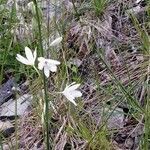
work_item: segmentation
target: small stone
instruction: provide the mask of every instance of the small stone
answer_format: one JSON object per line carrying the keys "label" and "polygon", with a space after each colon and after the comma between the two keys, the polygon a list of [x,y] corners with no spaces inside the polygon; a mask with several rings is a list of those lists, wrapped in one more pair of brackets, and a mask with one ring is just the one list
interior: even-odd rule
{"label": "small stone", "polygon": [[20,98],[16,100],[12,100],[12,99],[2,105],[1,104],[0,111],[0,117],[4,116],[11,117],[9,116],[14,116],[16,115],[15,110],[16,105],[17,107],[17,116],[21,116],[24,115],[24,114],[29,106],[31,105],[32,97],[32,96],[28,94],[24,94],[24,95],[20,97]]}

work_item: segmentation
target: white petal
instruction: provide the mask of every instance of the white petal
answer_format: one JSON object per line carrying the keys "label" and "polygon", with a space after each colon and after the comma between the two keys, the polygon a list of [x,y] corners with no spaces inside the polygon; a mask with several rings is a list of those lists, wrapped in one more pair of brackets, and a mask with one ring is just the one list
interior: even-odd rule
{"label": "white petal", "polygon": [[69,86],[67,90],[68,91],[72,91],[77,89],[80,85],[81,84],[74,84],[76,85]]}
{"label": "white petal", "polygon": [[65,90],[69,90],[67,89],[76,83],[77,82],[74,82],[66,86]]}
{"label": "white petal", "polygon": [[63,93],[66,98],[76,106],[77,106],[76,102],[74,101],[74,97],[68,93]]}
{"label": "white petal", "polygon": [[46,67],[44,67],[44,73],[47,78],[49,77],[50,72],[48,68]]}
{"label": "white petal", "polygon": [[30,49],[31,48],[25,47],[25,53],[28,60],[34,63],[34,60],[32,52]]}
{"label": "white petal", "polygon": [[57,66],[55,65],[50,65],[49,70],[53,72],[56,72],[57,70]]}
{"label": "white petal", "polygon": [[74,100],[70,100],[70,102],[72,102],[76,107],[77,105],[77,104]]}
{"label": "white petal", "polygon": [[38,69],[41,70],[42,70],[45,64],[45,58],[43,57],[38,57],[38,61],[39,61],[38,65]]}
{"label": "white petal", "polygon": [[81,97],[82,95],[83,94],[79,91],[77,90],[75,90],[70,93],[70,94],[75,97]]}
{"label": "white petal", "polygon": [[55,46],[61,42],[62,41],[62,37],[58,37],[60,38],[56,38],[53,42],[51,42],[50,46]]}
{"label": "white petal", "polygon": [[47,59],[47,62],[54,65],[59,65],[61,63],[59,61],[50,59]]}
{"label": "white petal", "polygon": [[43,62],[45,62],[46,59],[43,57],[38,57],[38,61]]}
{"label": "white petal", "polygon": [[44,65],[44,63],[43,62],[39,62],[38,65],[38,69],[41,70],[43,69]]}
{"label": "white petal", "polygon": [[28,60],[19,54],[18,53],[16,59],[22,63],[28,65],[32,65]]}

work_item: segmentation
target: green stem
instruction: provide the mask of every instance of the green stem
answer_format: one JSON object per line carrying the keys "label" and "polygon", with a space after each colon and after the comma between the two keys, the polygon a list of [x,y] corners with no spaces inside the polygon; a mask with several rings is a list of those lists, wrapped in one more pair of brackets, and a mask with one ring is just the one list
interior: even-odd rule
{"label": "green stem", "polygon": [[2,136],[2,134],[0,134],[0,149],[3,150],[3,146],[2,141],[3,141]]}
{"label": "green stem", "polygon": [[[44,74],[44,70],[43,72],[43,76],[44,90],[44,96],[46,108],[45,109],[45,118],[44,116],[45,121],[46,135],[46,140],[45,138],[46,142],[46,149],[48,150],[52,149],[50,148],[49,135],[49,110],[48,106],[49,104],[47,90],[46,78]],[[41,27],[41,23],[39,15],[38,7],[37,2],[36,0],[33,0],[36,10],[36,17],[38,25],[39,39],[40,48],[41,52],[40,50],[42,56],[44,56],[44,52],[42,42],[42,36]]]}
{"label": "green stem", "polygon": [[79,20],[80,19],[79,16],[80,16],[77,10],[77,6],[76,8],[74,0],[72,0],[73,8],[78,19]]}
{"label": "green stem", "polygon": [[38,74],[39,78],[41,76],[38,70],[34,65],[33,67]]}

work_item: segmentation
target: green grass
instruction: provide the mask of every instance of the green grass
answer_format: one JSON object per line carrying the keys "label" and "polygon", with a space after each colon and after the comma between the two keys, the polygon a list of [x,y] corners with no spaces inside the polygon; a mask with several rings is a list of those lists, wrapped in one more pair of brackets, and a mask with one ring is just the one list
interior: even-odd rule
{"label": "green grass", "polygon": [[92,5],[96,14],[96,15],[100,16],[104,13],[107,6],[108,6],[109,0],[92,0]]}

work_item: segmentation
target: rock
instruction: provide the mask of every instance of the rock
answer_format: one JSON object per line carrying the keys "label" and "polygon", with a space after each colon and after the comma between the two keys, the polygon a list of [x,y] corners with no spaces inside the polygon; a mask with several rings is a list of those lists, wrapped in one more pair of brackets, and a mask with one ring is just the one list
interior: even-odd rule
{"label": "rock", "polygon": [[111,115],[108,120],[107,123],[108,128],[111,129],[119,129],[123,127],[124,123],[124,114],[123,109],[119,108],[117,108],[111,113],[112,110],[109,111],[109,112]]}
{"label": "rock", "polygon": [[13,125],[8,121],[2,122],[4,121],[0,121],[0,132],[2,133],[3,137],[7,138],[7,137],[11,136],[11,134],[15,132],[15,129]]}
{"label": "rock", "polygon": [[17,103],[17,116],[21,116],[25,114],[24,113],[28,110],[26,109],[31,105],[32,97],[31,95],[27,94],[24,95],[20,97],[20,98],[15,101],[16,100],[12,100],[12,99],[0,106],[0,117],[7,116],[5,117],[15,116],[15,107]]}
{"label": "rock", "polygon": [[[101,123],[99,124],[104,123],[104,121],[107,117],[109,117],[107,121],[106,120],[106,124],[108,128],[109,129],[118,129],[123,128],[124,124],[124,114],[123,109],[119,108],[115,108],[115,109],[114,111],[112,107],[111,109],[109,108],[105,108],[104,110],[100,110],[100,114],[102,115],[100,118],[99,122]],[[103,116],[107,115],[106,116],[106,117]],[[104,120],[102,121],[100,120]]]}
{"label": "rock", "polygon": [[10,137],[8,136],[12,136],[10,135],[15,132],[15,128],[14,127],[10,127],[12,128],[9,128],[3,131],[2,133],[5,138]]}
{"label": "rock", "polygon": [[0,131],[3,131],[9,128],[13,127],[13,125],[8,121],[2,122],[4,121],[0,121]]}
{"label": "rock", "polygon": [[137,4],[141,2],[143,0],[136,0],[135,4],[136,3]]}
{"label": "rock", "polygon": [[7,82],[0,86],[0,105],[7,101],[13,94],[14,92],[12,89],[12,88],[15,84],[15,82],[14,78],[12,78],[7,81]]}

